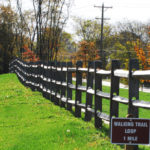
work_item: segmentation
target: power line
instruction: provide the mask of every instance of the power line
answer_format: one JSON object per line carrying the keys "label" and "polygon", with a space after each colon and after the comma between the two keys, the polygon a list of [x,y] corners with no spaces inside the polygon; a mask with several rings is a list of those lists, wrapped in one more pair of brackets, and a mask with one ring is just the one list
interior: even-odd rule
{"label": "power line", "polygon": [[84,5],[86,6],[72,8],[71,11],[82,9],[85,9],[91,7],[91,5]]}

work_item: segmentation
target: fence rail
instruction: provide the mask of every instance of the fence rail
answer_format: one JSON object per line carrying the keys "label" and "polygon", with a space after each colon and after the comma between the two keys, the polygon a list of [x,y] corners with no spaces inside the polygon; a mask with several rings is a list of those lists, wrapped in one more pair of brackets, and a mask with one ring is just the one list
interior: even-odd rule
{"label": "fence rail", "polygon": [[[102,119],[110,122],[112,117],[118,117],[119,111],[119,103],[128,105],[128,114],[132,115],[134,118],[138,118],[139,116],[138,108],[150,109],[150,102],[146,102],[142,100],[139,100],[139,79],[145,79],[150,80],[150,70],[144,71],[139,71],[139,65],[137,60],[130,60],[129,66],[129,70],[124,70],[120,69],[120,62],[117,60],[113,60],[112,63],[111,70],[105,70],[101,69],[103,64],[99,61],[91,62],[88,63],[88,68],[82,68],[82,61],[77,62],[76,67],[73,67],[71,62],[66,63],[64,62],[51,62],[47,63],[40,61],[35,63],[31,63],[25,62],[19,59],[14,59],[10,64],[10,69],[9,67],[11,73],[16,73],[21,82],[25,85],[30,87],[33,90],[37,90],[43,93],[43,96],[50,100],[56,104],[66,108],[68,110],[72,111],[72,107],[75,107],[75,117],[81,117],[81,110],[84,110],[85,114],[85,120],[89,122],[94,115],[95,121],[95,128],[102,128]],[[129,83],[129,94],[128,98],[122,97],[119,94],[119,90],[120,78],[127,78]],[[111,80],[110,93],[102,92],[102,78],[108,76]],[[109,100],[110,104],[110,111],[109,115],[103,112],[103,100]],[[86,81],[87,79],[86,87],[83,83],[83,79],[82,78],[83,74],[86,74]],[[72,73],[76,73],[76,80],[74,85],[73,78]],[[84,100],[82,98],[82,94],[83,92],[87,94]],[[75,97],[73,100],[73,91],[75,91]]]}

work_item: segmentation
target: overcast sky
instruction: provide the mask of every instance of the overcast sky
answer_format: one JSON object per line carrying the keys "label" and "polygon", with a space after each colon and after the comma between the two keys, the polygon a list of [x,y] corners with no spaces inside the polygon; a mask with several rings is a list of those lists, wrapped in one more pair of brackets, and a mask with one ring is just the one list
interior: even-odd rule
{"label": "overcast sky", "polygon": [[124,18],[139,20],[144,21],[150,19],[150,0],[74,0],[74,5],[72,8],[71,15],[75,15],[73,14],[87,18],[93,18],[93,20],[96,16],[100,16],[101,14],[101,10],[93,7],[94,5],[101,6],[103,2],[105,6],[111,6],[114,8],[106,10],[105,15],[107,17],[111,18],[111,22],[119,21],[120,20]]}
{"label": "overcast sky", "polygon": [[[135,20],[143,22],[147,22],[150,21],[150,0],[74,0],[74,4],[71,10],[70,15],[70,19],[71,21],[72,16],[77,16],[88,19],[94,19],[97,17],[101,17],[101,9],[99,8],[95,8],[94,5],[99,6],[101,6],[103,2],[105,6],[111,6],[114,8],[110,9],[105,9],[104,17],[109,18],[111,19],[108,21],[111,25],[112,22],[113,24],[120,21],[123,21],[124,19],[129,20]],[[69,29],[68,30],[72,31],[74,30],[70,30],[73,26],[70,25],[70,21],[69,21],[67,25],[67,26]]]}
{"label": "overcast sky", "polygon": [[[67,24],[66,30],[69,32],[73,33],[74,29],[74,24],[71,17],[76,16],[88,19],[94,19],[97,17],[101,17],[101,9],[99,8],[94,8],[94,5],[99,6],[101,6],[103,2],[105,6],[111,6],[114,8],[110,9],[105,9],[105,14],[103,15],[107,18],[110,18],[110,20],[108,21],[111,25],[113,22],[113,24],[119,21],[123,21],[124,19],[129,20],[135,20],[139,21],[144,22],[150,21],[150,0],[74,0],[74,2],[70,12],[70,18]],[[32,0],[22,0],[23,2],[23,7],[26,8],[30,8]],[[6,0],[2,0],[4,1]]]}

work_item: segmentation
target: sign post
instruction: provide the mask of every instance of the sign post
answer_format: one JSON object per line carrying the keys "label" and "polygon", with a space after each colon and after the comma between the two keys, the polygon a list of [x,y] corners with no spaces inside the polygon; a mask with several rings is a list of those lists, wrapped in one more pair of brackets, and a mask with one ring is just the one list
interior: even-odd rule
{"label": "sign post", "polygon": [[116,144],[136,145],[140,144],[145,145],[150,144],[150,121],[149,119],[145,119],[129,118],[112,118],[111,125],[111,143]]}

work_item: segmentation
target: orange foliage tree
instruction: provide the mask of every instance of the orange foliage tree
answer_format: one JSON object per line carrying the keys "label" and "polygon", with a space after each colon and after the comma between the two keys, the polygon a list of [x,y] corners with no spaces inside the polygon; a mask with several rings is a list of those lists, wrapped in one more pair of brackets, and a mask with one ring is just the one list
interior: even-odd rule
{"label": "orange foliage tree", "polygon": [[[134,49],[136,52],[138,58],[141,63],[143,71],[144,70],[150,70],[150,43],[147,43],[146,50],[147,53],[145,53],[144,49],[139,46],[141,45],[139,41],[138,41],[134,44],[134,46],[135,44]],[[149,82],[150,84],[150,80],[141,80],[141,82]],[[148,33],[150,37],[150,27],[147,29],[149,29]]]}
{"label": "orange foliage tree", "polygon": [[34,52],[30,50],[27,46],[22,47],[24,48],[25,52],[22,53],[22,58],[24,61],[31,62],[35,62],[39,61],[39,59]]}
{"label": "orange foliage tree", "polygon": [[83,40],[85,41],[81,41],[79,44],[79,49],[72,57],[73,63],[74,63],[79,60],[82,61],[83,61],[83,66],[86,67],[87,67],[87,62],[90,61],[98,60],[100,59],[99,52],[98,54],[99,50],[96,49],[96,45],[95,42],[90,42]]}
{"label": "orange foliage tree", "polygon": [[[134,44],[134,49],[136,52],[138,58],[141,63],[142,67],[143,70],[147,70],[150,69],[150,43],[147,43],[147,45],[145,49],[146,49],[146,54],[144,50],[144,49],[139,46],[141,45],[139,40],[135,42],[137,43]],[[150,37],[150,32],[148,32],[148,33]],[[149,29],[150,31],[150,28]]]}
{"label": "orange foliage tree", "polygon": [[142,65],[142,67],[145,71],[146,70],[148,69],[146,56],[144,51],[142,47],[141,49],[137,44],[137,42],[135,46],[134,45],[134,49],[136,52],[137,56],[140,61]]}

